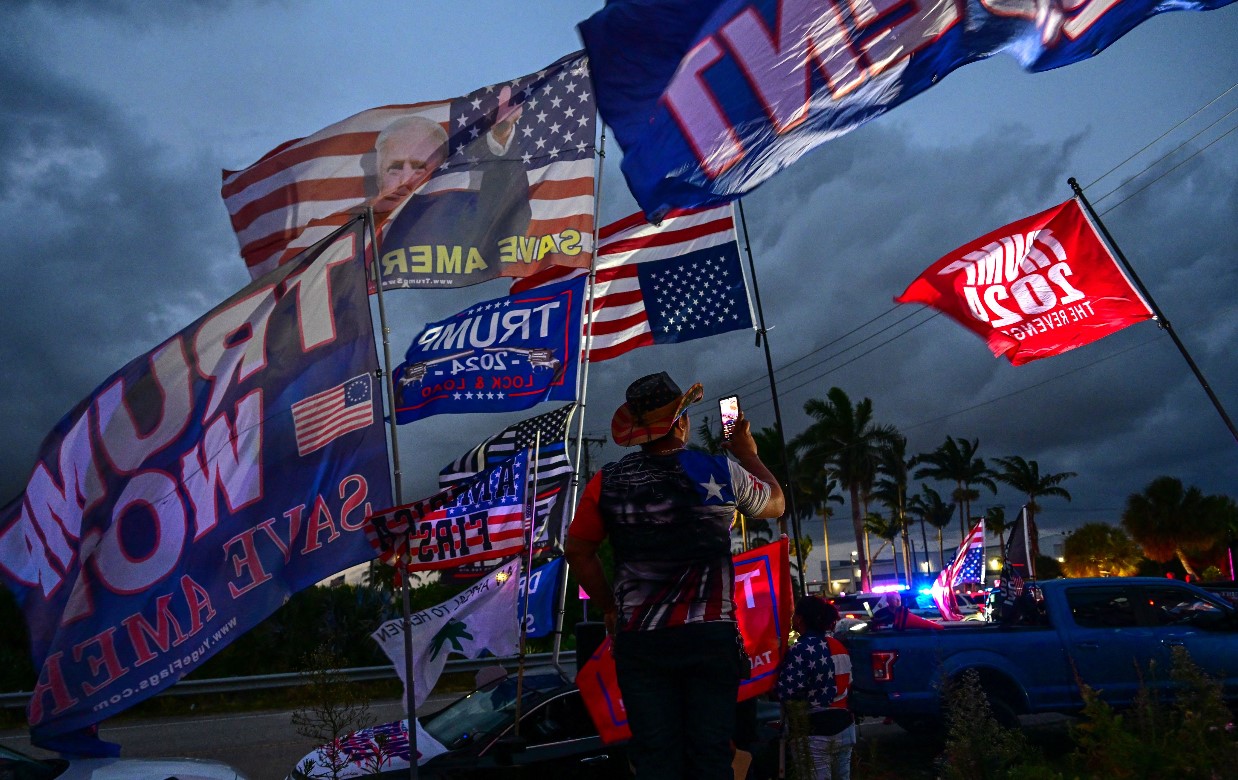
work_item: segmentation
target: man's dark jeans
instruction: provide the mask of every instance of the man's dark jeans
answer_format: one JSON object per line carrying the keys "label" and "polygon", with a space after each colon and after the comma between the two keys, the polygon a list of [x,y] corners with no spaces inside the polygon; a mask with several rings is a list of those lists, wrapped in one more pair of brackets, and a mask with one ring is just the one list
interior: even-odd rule
{"label": "man's dark jeans", "polygon": [[661,630],[620,632],[613,643],[618,680],[633,737],[628,749],[640,780],[680,779],[703,780],[729,780],[733,778],[730,741],[734,732],[736,699],[738,688],[736,624],[716,622],[680,626]]}

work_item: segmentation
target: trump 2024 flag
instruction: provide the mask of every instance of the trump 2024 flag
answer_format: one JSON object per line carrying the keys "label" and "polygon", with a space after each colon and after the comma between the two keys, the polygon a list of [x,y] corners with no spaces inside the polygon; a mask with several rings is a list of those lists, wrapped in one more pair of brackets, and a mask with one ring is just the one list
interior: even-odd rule
{"label": "trump 2024 flag", "polygon": [[1031,217],[1006,225],[945,255],[923,272],[895,301],[899,303],[921,303],[936,308],[984,339],[995,356],[1006,356],[1014,366],[1059,354],[1099,339],[1132,324],[1152,318],[1154,313],[1106,248],[1077,201],[1073,199]]}

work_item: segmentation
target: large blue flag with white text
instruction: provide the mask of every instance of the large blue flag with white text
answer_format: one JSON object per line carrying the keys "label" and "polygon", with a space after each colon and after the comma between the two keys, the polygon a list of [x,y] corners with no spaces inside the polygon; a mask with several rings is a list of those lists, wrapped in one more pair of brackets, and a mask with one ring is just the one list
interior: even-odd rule
{"label": "large blue flag with white text", "polygon": [[364,240],[360,219],[288,264],[255,281],[166,342],[122,368],[65,416],[45,439],[23,494],[0,511],[0,580],[14,593],[27,621],[38,679],[27,712],[35,744],[52,745],[173,685],[282,605],[291,594],[372,556],[363,527],[372,504],[388,505],[391,489],[374,342],[363,263]]}
{"label": "large blue flag with white text", "polygon": [[589,57],[599,110],[625,152],[622,166],[632,193],[654,223],[670,208],[709,205],[732,200],[748,192],[813,148],[918,95],[958,67],[1006,50],[1028,71],[1044,71],[1094,56],[1152,15],[1175,10],[1211,10],[1233,0],[973,0],[927,3],[881,0],[845,3],[829,0],[608,0],[604,8],[579,25]]}
{"label": "large blue flag with white text", "polygon": [[504,297],[480,302],[453,316],[426,326],[409,347],[404,362],[394,372],[397,423],[404,424],[436,414],[521,411],[544,401],[575,400],[585,276]]}

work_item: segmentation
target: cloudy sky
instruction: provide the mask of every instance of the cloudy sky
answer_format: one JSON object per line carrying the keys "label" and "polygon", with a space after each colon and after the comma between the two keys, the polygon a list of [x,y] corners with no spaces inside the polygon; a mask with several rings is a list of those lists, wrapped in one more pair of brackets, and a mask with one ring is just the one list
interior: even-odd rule
{"label": "cloudy sky", "polygon": [[[1067,178],[1076,176],[1232,416],[1238,411],[1238,137],[1238,7],[1206,13],[1171,13],[1150,20],[1096,58],[1049,73],[1027,74],[1005,55],[965,67],[896,111],[814,152],[747,197],[745,208],[787,427],[792,434],[806,426],[803,403],[837,385],[856,399],[871,397],[877,418],[907,433],[910,453],[932,450],[949,435],[979,439],[982,458],[1016,454],[1039,462],[1043,472],[1077,471],[1067,484],[1074,501],[1046,500],[1042,526],[1052,535],[1089,521],[1116,522],[1126,497],[1165,473],[1210,491],[1238,495],[1238,447],[1166,333],[1147,322],[1066,355],[1016,368],[993,358],[982,342],[945,318],[891,301],[926,265],[960,244],[1070,197]],[[0,18],[9,34],[0,53],[0,350],[1,498],[20,492],[45,434],[68,409],[124,363],[170,336],[248,281],[219,193],[220,169],[244,167],[284,140],[301,137],[366,108],[450,97],[536,70],[581,46],[574,25],[601,5],[583,0],[520,2],[509,0],[320,3],[135,0],[113,3],[29,0],[4,4]],[[709,400],[736,390],[757,427],[774,423],[763,356],[748,332],[688,344],[644,349],[594,368],[587,397],[586,434],[603,438],[627,382],[665,368],[683,384],[702,380]],[[431,492],[438,467],[516,416],[429,419],[400,429],[407,498]],[[391,307],[393,351],[399,355],[422,325],[506,289],[498,282],[457,291],[403,292]],[[611,142],[603,176],[602,222],[634,212]],[[835,559],[852,549],[844,508],[830,527]],[[1019,509],[1020,497],[1004,490],[977,503]],[[820,522],[805,525],[817,548],[822,547]],[[612,444],[593,453],[595,460],[621,454]]]}

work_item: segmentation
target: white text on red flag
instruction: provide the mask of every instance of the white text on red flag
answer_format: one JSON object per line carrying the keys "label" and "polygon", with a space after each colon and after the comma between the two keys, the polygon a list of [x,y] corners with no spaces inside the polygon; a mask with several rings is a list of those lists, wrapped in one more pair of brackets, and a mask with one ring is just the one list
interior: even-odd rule
{"label": "white text on red flag", "polygon": [[1004,355],[1015,365],[1060,354],[1152,317],[1152,311],[1111,255],[1075,199],[998,229],[959,248],[936,261],[895,299],[898,303],[924,303],[944,313],[985,340],[995,357]]}

